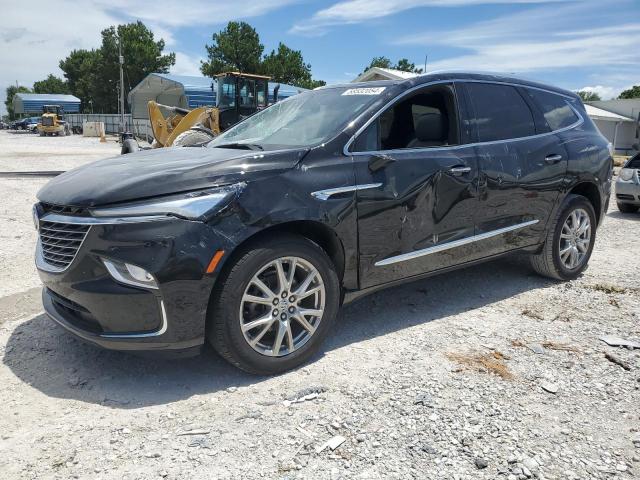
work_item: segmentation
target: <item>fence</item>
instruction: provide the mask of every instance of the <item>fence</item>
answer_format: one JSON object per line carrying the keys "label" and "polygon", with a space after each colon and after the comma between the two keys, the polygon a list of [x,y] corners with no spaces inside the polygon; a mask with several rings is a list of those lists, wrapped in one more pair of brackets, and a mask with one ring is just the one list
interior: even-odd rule
{"label": "fence", "polygon": [[[119,114],[68,114],[64,116],[69,123],[71,128],[77,131],[82,128],[84,122],[103,122],[105,126],[105,133],[110,134],[119,134],[121,118]],[[145,119],[132,119],[131,114],[126,114],[125,119],[126,127],[130,129],[135,136],[144,140],[149,141],[153,138],[149,120]]]}

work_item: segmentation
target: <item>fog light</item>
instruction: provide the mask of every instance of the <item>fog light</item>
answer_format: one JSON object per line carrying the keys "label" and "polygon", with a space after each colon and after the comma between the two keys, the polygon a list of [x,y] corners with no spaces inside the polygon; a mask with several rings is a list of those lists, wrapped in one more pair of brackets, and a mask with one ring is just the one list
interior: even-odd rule
{"label": "fog light", "polygon": [[120,262],[103,258],[102,260],[110,275],[118,282],[133,286],[145,288],[155,289],[159,288],[153,275],[141,267],[123,262]]}

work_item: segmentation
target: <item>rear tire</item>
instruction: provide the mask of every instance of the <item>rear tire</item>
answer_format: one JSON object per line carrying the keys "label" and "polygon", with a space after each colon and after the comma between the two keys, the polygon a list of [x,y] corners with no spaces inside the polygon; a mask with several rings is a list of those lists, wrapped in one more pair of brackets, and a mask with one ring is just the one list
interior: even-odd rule
{"label": "rear tire", "polygon": [[637,212],[640,207],[629,204],[619,203],[617,203],[618,210],[622,213],[633,213]]}
{"label": "rear tire", "polygon": [[[306,238],[294,235],[281,235],[256,242],[241,252],[223,272],[217,281],[212,296],[207,325],[207,336],[214,349],[226,360],[237,367],[252,374],[269,375],[280,373],[294,368],[306,362],[318,349],[332,327],[339,308],[340,298],[339,281],[332,262],[321,248]],[[255,327],[248,328],[249,323],[260,321]],[[313,278],[305,288],[304,279]],[[260,281],[265,286],[258,289]]]}
{"label": "rear tire", "polygon": [[[531,265],[536,272],[543,276],[558,280],[570,280],[575,278],[586,269],[596,240],[596,218],[594,209],[591,203],[583,196],[570,194],[566,198],[555,217],[551,222],[544,245],[539,253],[530,257]],[[584,240],[586,233],[579,233],[582,228],[588,228],[588,245]],[[575,219],[579,219],[575,226]]]}

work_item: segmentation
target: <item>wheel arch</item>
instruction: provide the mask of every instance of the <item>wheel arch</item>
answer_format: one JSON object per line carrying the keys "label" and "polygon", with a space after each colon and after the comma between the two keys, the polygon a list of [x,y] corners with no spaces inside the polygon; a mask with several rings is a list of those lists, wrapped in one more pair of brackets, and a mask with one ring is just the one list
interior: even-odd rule
{"label": "wheel arch", "polygon": [[268,238],[284,234],[300,235],[310,240],[324,250],[335,267],[341,290],[341,303],[344,290],[342,285],[345,269],[345,253],[343,244],[335,230],[323,223],[310,220],[293,220],[271,226],[253,233],[240,242],[230,253],[221,266],[214,285],[210,293],[205,317],[206,323],[204,332],[209,332],[209,325],[211,321],[211,313],[215,307],[216,293],[219,282],[223,280],[235,263],[235,259],[239,257],[253,245]]}
{"label": "wheel arch", "polygon": [[302,236],[310,240],[322,248],[332,261],[339,279],[342,280],[345,269],[345,253],[343,244],[335,230],[323,223],[311,220],[296,220],[285,222],[268,227],[252,234],[238,244],[226,261],[225,266],[233,264],[233,258],[252,244],[261,240],[267,237],[276,236],[283,233],[293,234]]}
{"label": "wheel arch", "polygon": [[580,195],[586,198],[593,206],[596,216],[596,224],[600,225],[602,213],[602,197],[598,186],[592,182],[584,181],[573,186],[567,193],[567,195]]}

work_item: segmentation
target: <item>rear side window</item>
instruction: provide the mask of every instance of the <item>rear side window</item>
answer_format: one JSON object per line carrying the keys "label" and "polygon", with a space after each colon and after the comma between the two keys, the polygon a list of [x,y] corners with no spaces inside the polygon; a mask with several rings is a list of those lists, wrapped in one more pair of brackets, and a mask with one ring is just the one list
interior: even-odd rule
{"label": "rear side window", "polygon": [[531,136],[536,134],[533,115],[527,104],[520,94],[514,87],[506,85],[477,83],[469,83],[467,86],[475,112],[472,122],[476,126],[480,142],[501,140]]}
{"label": "rear side window", "polygon": [[542,112],[547,123],[552,131],[561,129],[572,125],[579,120],[575,113],[568,104],[564,97],[551,93],[539,90],[531,89],[526,89],[527,94],[538,106]]}

